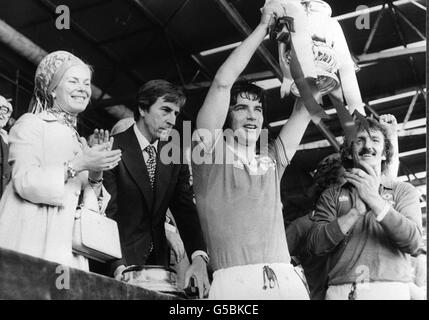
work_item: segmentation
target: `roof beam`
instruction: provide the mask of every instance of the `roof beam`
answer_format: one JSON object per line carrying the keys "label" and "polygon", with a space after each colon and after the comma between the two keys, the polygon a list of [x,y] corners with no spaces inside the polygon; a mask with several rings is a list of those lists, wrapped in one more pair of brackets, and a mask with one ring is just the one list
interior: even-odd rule
{"label": "roof beam", "polygon": [[[407,44],[407,47],[397,47],[384,50],[375,53],[365,54],[358,56],[358,64],[360,66],[381,60],[410,55],[426,52],[426,43],[427,42],[423,41]],[[275,78],[273,71],[266,71],[262,72],[254,73],[240,76],[250,81],[257,81]],[[199,82],[201,83],[196,83],[185,86],[186,90],[193,90],[197,89],[206,88],[210,86],[211,82]],[[208,50],[205,55],[211,54]],[[228,46],[225,50],[229,50]],[[239,41],[238,45],[242,43]],[[234,48],[237,46],[234,44]]]}
{"label": "roof beam", "polygon": [[411,1],[412,4],[425,11],[427,11],[427,8],[421,4],[415,1]]}
{"label": "roof beam", "polygon": [[424,178],[425,180],[426,176],[426,172],[422,171],[423,172],[418,172],[414,174],[409,174],[414,176],[414,179],[410,179],[408,173],[407,175],[403,175],[398,177],[397,180],[411,183],[412,184],[415,186],[420,186],[425,184]]}
{"label": "roof beam", "polygon": [[[235,27],[244,37],[248,37],[252,31],[248,24],[242,17],[235,7],[231,4],[230,4],[225,0],[214,0],[218,5],[221,10],[225,13],[227,17]],[[283,76],[278,63],[265,46],[262,44],[257,48],[257,53],[264,63],[267,64],[275,76],[282,82]]]}
{"label": "roof beam", "polygon": [[[143,77],[135,71],[128,68],[124,65],[120,63],[119,59],[109,50],[97,44],[98,42],[88,31],[83,28],[72,19],[70,19],[71,30],[75,32],[78,36],[82,38],[91,45],[92,48],[100,53],[113,63],[115,65],[121,69],[138,85],[139,85],[146,80]],[[57,7],[58,6],[49,0],[39,0],[39,2],[46,10],[52,14],[54,14]]]}
{"label": "roof beam", "polygon": [[125,40],[135,36],[136,35],[140,35],[147,32],[153,31],[153,28],[143,27],[128,33],[116,35],[106,39],[100,40],[97,41],[97,45],[106,45]]}
{"label": "roof beam", "polygon": [[[358,10],[347,13],[333,17],[335,20],[340,21],[350,19],[356,17],[374,12],[376,12],[380,11],[383,7],[383,5],[376,5],[378,6],[370,7],[367,9]],[[393,2],[394,5],[399,6],[410,3],[411,3],[415,2],[411,0],[399,0]]]}
{"label": "roof beam", "polygon": [[[360,16],[364,14],[368,14],[373,12],[377,12],[383,9],[384,4],[365,9],[354,11],[341,15],[336,16],[332,18],[338,21],[346,20],[351,18]],[[200,52],[200,56],[205,56],[232,49],[240,45],[241,41],[230,44],[227,44],[220,47],[210,49]],[[393,5],[399,6],[410,3],[417,5],[426,11],[425,7],[419,4],[414,1],[408,0],[393,1]],[[268,36],[265,38],[268,39]]]}
{"label": "roof beam", "polygon": [[22,90],[27,93],[31,96],[33,93],[32,91],[22,86],[21,84],[15,82],[17,81],[9,77],[5,74],[0,71],[0,78],[4,79],[6,81]]}
{"label": "roof beam", "polygon": [[372,28],[370,32],[370,34],[365,44],[363,52],[365,54],[367,53],[370,46],[372,42],[381,20],[385,11],[385,4],[383,4],[381,9],[376,19],[376,21]]}
{"label": "roof beam", "polygon": [[[239,78],[245,79],[249,81],[259,81],[274,78],[274,75],[272,71],[264,71],[262,72],[252,73],[239,76],[241,77]],[[205,81],[203,82],[195,83],[186,85],[185,88],[187,90],[196,90],[210,87],[211,83],[211,81]]]}
{"label": "roof beam", "polygon": [[[15,26],[18,27],[16,28],[21,30],[24,29],[30,29],[46,23],[52,23],[52,18],[47,18],[49,19],[42,19],[35,21],[29,23],[24,25],[19,26]],[[73,13],[74,14],[86,11],[100,6],[106,3],[106,0],[100,0],[100,1],[93,3],[90,4],[83,7],[78,8],[74,8],[72,9]]]}
{"label": "roof beam", "polygon": [[[105,108],[113,105],[120,104],[126,104],[134,102],[136,96],[130,95],[118,97],[108,99],[104,99],[96,103],[96,108]],[[251,73],[240,77],[250,81],[259,81],[273,77],[273,73],[270,71],[263,71],[265,72]],[[185,85],[184,88],[187,92],[188,91],[200,90],[209,88],[212,82],[210,81],[203,81],[205,82],[192,83]]]}
{"label": "roof beam", "polygon": [[[426,88],[421,89],[417,89],[417,91],[415,87],[413,88],[408,88],[407,90],[395,93],[394,95],[375,97],[371,100],[367,102],[366,107],[374,116],[378,117],[377,113],[372,107],[372,106],[399,100],[408,98],[414,96],[419,95],[426,96]],[[287,119],[277,121],[269,123],[270,127],[275,127],[280,126],[286,123]],[[330,115],[332,114],[336,114],[336,110],[330,106],[326,106],[325,112]]]}
{"label": "roof beam", "polygon": [[395,6],[394,6],[396,14],[403,19],[401,20],[405,21],[409,26],[409,27],[413,29],[422,40],[426,40],[426,36],[408,19],[399,7]]}
{"label": "roof beam", "polygon": [[397,57],[413,55],[414,54],[421,53],[425,53],[426,51],[426,45],[417,47],[409,48],[405,48],[392,51],[384,51],[373,53],[360,55],[358,58],[359,59],[358,64],[371,62],[388,59]]}
{"label": "roof beam", "polygon": [[[120,104],[124,104],[133,103],[135,99],[135,95],[128,95],[126,96],[104,99],[95,103],[97,108],[106,108],[113,105]],[[240,77],[250,81],[259,81],[271,78],[273,78],[273,73],[270,71],[263,71],[265,72],[251,73]],[[212,82],[210,81],[206,81],[202,82],[186,84],[183,88],[187,91],[192,91],[205,89],[209,88]]]}
{"label": "roof beam", "polygon": [[[0,19],[0,41],[2,42],[14,51],[37,66],[40,62],[48,53],[32,41],[7,24],[7,23]],[[120,119],[121,118],[132,115],[131,111],[123,105],[118,105],[110,107],[107,111],[113,116]],[[97,99],[104,93],[101,89],[92,84],[91,88],[92,90],[92,99]],[[106,94],[105,97],[109,98],[110,96]]]}
{"label": "roof beam", "polygon": [[[324,140],[318,140],[316,141],[310,142],[302,144],[301,143],[298,149],[299,150],[311,150],[330,147],[330,145],[328,141]],[[399,138],[403,137],[421,135],[425,135],[426,133],[426,128],[418,128],[416,129],[412,129],[401,131],[398,132],[398,136]],[[341,136],[337,136],[339,137],[335,137],[336,141],[341,145],[344,141],[343,137]],[[407,153],[403,153],[405,154],[399,156],[404,157],[410,154],[416,150],[412,150],[414,151],[409,151],[409,154]]]}
{"label": "roof beam", "polygon": [[[172,39],[174,39],[174,43],[180,47],[185,48],[185,47],[177,41],[177,39],[171,31],[171,30],[168,26],[163,24],[152,12],[146,4],[141,0],[128,0],[132,3],[137,6],[140,12],[153,23],[158,26],[164,30],[166,36],[168,36]],[[213,74],[209,68],[205,65],[198,55],[190,54],[192,59],[202,71],[206,78],[211,79],[213,78]]]}

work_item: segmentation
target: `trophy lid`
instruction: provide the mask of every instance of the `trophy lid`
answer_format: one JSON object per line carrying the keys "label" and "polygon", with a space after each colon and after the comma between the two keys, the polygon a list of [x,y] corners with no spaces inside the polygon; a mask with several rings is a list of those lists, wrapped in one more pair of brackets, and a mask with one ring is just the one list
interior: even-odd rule
{"label": "trophy lid", "polygon": [[301,4],[305,6],[307,13],[315,14],[322,14],[331,17],[332,13],[332,10],[328,3],[324,1],[320,0],[301,0]]}

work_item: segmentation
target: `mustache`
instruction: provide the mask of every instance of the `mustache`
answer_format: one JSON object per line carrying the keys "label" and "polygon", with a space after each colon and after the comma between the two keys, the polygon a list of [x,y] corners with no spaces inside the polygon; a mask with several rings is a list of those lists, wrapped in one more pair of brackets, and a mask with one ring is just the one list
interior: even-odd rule
{"label": "mustache", "polygon": [[374,152],[374,151],[366,147],[363,147],[361,151],[360,151],[358,155],[361,156],[365,154],[369,154],[367,153],[373,154]]}

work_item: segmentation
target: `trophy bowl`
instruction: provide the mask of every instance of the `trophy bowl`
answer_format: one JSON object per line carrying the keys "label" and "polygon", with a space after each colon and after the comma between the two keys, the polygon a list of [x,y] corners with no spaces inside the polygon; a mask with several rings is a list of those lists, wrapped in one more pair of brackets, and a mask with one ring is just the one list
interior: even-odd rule
{"label": "trophy bowl", "polygon": [[138,286],[146,289],[179,296],[184,298],[186,297],[186,293],[177,286],[177,275],[175,271],[169,268],[163,266],[153,265],[134,265],[126,268],[123,272],[126,283]]}
{"label": "trophy bowl", "polygon": [[[315,67],[316,67],[317,77],[316,83],[321,94],[324,95],[328,94],[330,92],[340,84],[340,82],[336,74],[338,70],[338,65],[334,50],[329,45],[322,41],[313,40],[313,51]],[[300,97],[300,93],[294,81],[291,86],[291,91],[295,96]],[[290,61],[290,58],[287,59]]]}

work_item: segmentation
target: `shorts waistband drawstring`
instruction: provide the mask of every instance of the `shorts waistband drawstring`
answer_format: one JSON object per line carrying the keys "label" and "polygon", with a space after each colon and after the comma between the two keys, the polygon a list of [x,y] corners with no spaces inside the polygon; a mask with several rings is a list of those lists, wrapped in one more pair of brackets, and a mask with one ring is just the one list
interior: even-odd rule
{"label": "shorts waistband drawstring", "polygon": [[348,300],[356,300],[356,294],[357,296],[356,292],[357,286],[356,282],[353,282],[351,286],[351,290],[348,295]]}
{"label": "shorts waistband drawstring", "polygon": [[[263,290],[269,289],[268,288],[269,285],[270,290],[271,289],[273,289],[276,285],[279,286],[277,278],[275,272],[268,266],[264,266],[263,269],[263,283],[264,281]],[[267,282],[268,283],[268,287],[267,284]]]}

